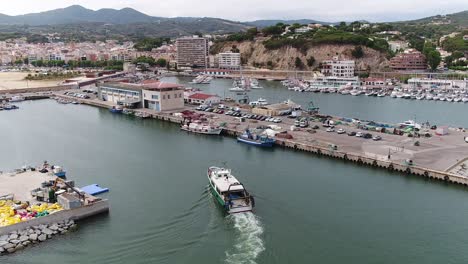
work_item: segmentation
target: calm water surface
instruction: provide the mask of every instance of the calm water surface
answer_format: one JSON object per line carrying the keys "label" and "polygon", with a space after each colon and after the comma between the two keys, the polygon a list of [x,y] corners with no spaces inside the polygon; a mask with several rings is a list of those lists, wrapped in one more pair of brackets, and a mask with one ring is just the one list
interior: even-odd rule
{"label": "calm water surface", "polygon": [[[0,156],[0,168],[4,170],[18,168],[25,164],[37,164],[46,159],[65,166],[70,177],[80,186],[96,183],[110,188],[110,192],[104,196],[111,201],[111,213],[80,222],[78,231],[28,248],[21,253],[0,257],[1,264],[90,263],[260,263],[264,264],[279,263],[468,263],[468,193],[466,189],[347,163],[283,149],[264,150],[236,143],[233,138],[209,137],[183,133],[176,125],[153,120],[141,120],[110,113],[106,110],[82,105],[60,105],[50,100],[19,103],[20,110],[0,112],[0,137],[2,141]],[[225,162],[256,197],[256,214],[225,216],[207,190],[206,168],[211,165],[221,165]],[[345,109],[351,109],[351,105],[328,105],[321,101],[320,106],[338,114]],[[371,116],[383,116],[391,120],[401,118],[386,110],[381,114],[368,110],[361,113]],[[324,94],[321,98],[335,99]],[[364,97],[351,99],[365,101]]]}

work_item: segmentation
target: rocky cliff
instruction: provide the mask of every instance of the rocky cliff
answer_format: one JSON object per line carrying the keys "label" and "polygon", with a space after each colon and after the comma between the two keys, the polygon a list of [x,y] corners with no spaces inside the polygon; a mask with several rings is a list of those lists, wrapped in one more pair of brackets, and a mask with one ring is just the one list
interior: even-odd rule
{"label": "rocky cliff", "polygon": [[[262,43],[266,39],[258,39],[254,41],[234,42],[227,42],[217,43],[213,46],[211,52],[214,53],[230,51],[235,46],[241,53],[243,63],[249,66],[255,66],[263,68],[268,68],[280,70],[292,70],[296,69],[295,62],[297,57],[301,59],[304,64],[304,70],[312,70],[318,67],[321,61],[332,59],[335,55],[344,60],[349,59],[356,61],[356,70],[364,71],[369,70],[376,71],[383,70],[388,67],[388,60],[386,54],[363,46],[364,57],[357,59],[352,56],[352,50],[356,47],[353,45],[317,45],[310,48],[305,52],[289,46],[274,50],[267,50]],[[311,66],[307,66],[307,59],[311,57],[315,57],[315,63]]]}

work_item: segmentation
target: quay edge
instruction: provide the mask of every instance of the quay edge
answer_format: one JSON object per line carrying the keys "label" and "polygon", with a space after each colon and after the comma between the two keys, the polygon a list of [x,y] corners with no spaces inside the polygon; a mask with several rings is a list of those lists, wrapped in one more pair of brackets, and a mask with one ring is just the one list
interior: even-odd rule
{"label": "quay edge", "polygon": [[73,209],[59,211],[52,214],[46,216],[33,219],[4,227],[0,227],[0,236],[8,234],[14,231],[20,230],[24,230],[34,226],[43,225],[53,224],[59,222],[73,220],[81,220],[92,216],[109,212],[109,200],[102,200],[92,204]]}
{"label": "quay edge", "polygon": [[[280,139],[276,139],[276,145],[294,150],[307,152],[338,159],[345,160],[361,165],[365,165],[385,169],[392,171],[415,175],[422,176],[428,178],[461,185],[468,186],[468,178],[451,173],[422,167],[415,165],[407,165],[389,161],[369,157],[355,153],[345,152],[331,149],[324,147],[300,143],[293,140]],[[183,122],[183,118],[170,115],[166,113],[151,113],[150,116],[155,119],[181,124]],[[74,99],[84,104],[107,108],[111,107],[103,102],[92,101],[84,99]],[[225,128],[225,135],[233,137],[236,137],[243,132],[233,129]],[[66,99],[71,99],[65,95],[55,94],[55,96]]]}

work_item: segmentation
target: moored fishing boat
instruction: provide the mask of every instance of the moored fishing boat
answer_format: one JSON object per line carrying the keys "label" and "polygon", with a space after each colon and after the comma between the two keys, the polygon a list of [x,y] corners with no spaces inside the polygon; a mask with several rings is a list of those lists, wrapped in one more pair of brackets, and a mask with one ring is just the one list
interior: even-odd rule
{"label": "moored fishing boat", "polygon": [[253,196],[251,196],[240,182],[231,174],[231,170],[212,166],[208,169],[207,174],[211,191],[219,204],[224,208],[227,213],[231,214],[252,211],[253,207],[255,206],[255,202]]}
{"label": "moored fishing boat", "polygon": [[136,117],[144,119],[151,117],[152,116],[148,113],[144,112],[137,112],[135,113],[135,117]]}
{"label": "moored fishing boat", "polygon": [[12,96],[10,100],[8,101],[13,102],[18,102],[23,101],[26,99],[22,96],[18,96],[20,95],[16,96]]}
{"label": "moored fishing boat", "polygon": [[205,124],[198,122],[187,122],[181,126],[181,130],[200,134],[215,135],[220,135],[223,129],[223,128],[217,126],[213,126],[209,124]]}
{"label": "moored fishing boat", "polygon": [[114,106],[108,110],[110,110],[110,112],[115,113],[122,113],[123,111],[123,107],[121,106]]}
{"label": "moored fishing boat", "polygon": [[275,142],[275,139],[262,135],[255,135],[251,133],[249,129],[246,129],[243,134],[238,137],[237,136],[237,141],[251,145],[263,147],[273,147]]}

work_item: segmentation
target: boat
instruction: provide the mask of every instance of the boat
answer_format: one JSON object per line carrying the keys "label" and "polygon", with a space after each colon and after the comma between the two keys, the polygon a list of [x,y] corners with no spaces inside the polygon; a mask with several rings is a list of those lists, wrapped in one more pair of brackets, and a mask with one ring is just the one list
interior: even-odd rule
{"label": "boat", "polygon": [[121,106],[112,106],[114,107],[110,108],[110,112],[115,113],[122,113],[123,111],[123,107]]}
{"label": "boat", "polygon": [[15,105],[11,104],[4,104],[3,107],[4,110],[11,110],[18,109],[19,107]]}
{"label": "boat", "polygon": [[384,92],[379,92],[377,95],[377,97],[385,97],[386,95],[386,93]]}
{"label": "boat", "polygon": [[181,130],[200,134],[213,135],[220,135],[223,129],[223,128],[217,126],[213,126],[209,124],[206,124],[198,122],[187,122],[181,126]]}
{"label": "boat", "polygon": [[216,200],[224,209],[228,214],[247,212],[252,211],[255,205],[254,197],[249,194],[243,185],[232,175],[231,170],[225,168],[221,168],[212,166],[208,168],[207,174],[211,191],[214,196]]}
{"label": "boat", "polygon": [[131,109],[126,108],[124,109],[123,109],[122,113],[128,115],[133,115],[136,113]]}
{"label": "boat", "polygon": [[463,97],[462,100],[462,102],[466,103],[467,101],[468,103],[468,97]]}
{"label": "boat", "polygon": [[462,98],[458,96],[454,98],[453,101],[454,102],[461,102]]}
{"label": "boat", "polygon": [[213,78],[213,77],[205,75],[199,75],[195,77],[190,83],[193,84],[209,84]]}
{"label": "boat", "polygon": [[22,96],[12,96],[10,100],[8,101],[13,102],[18,102],[23,101],[26,99]]}
{"label": "boat", "polygon": [[256,101],[253,101],[248,104],[251,106],[264,106],[269,104],[267,100],[262,98],[260,98]]}
{"label": "boat", "polygon": [[245,143],[251,145],[263,147],[273,147],[275,142],[275,139],[262,135],[255,135],[251,133],[249,129],[246,129],[243,134],[236,138],[238,142]]}
{"label": "boat", "polygon": [[362,94],[362,91],[356,89],[354,90],[353,90],[349,93],[354,96],[358,96]]}
{"label": "boat", "polygon": [[134,114],[135,116],[136,117],[144,119],[151,117],[152,116],[148,113],[144,112],[137,112]]}
{"label": "boat", "polygon": [[244,89],[239,87],[232,87],[234,88],[230,88],[229,91],[236,92],[243,92],[248,91]]}
{"label": "boat", "polygon": [[54,166],[53,171],[54,175],[61,178],[65,178],[66,176],[66,171],[65,171],[59,166]]}

